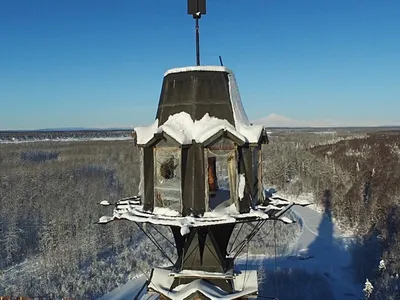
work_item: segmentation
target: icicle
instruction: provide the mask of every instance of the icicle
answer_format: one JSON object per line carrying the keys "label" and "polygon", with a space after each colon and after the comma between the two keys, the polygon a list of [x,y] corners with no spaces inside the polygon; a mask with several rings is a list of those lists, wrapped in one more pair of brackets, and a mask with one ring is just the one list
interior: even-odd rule
{"label": "icicle", "polygon": [[244,196],[245,184],[245,174],[240,174],[239,176],[238,193],[239,199],[242,200]]}

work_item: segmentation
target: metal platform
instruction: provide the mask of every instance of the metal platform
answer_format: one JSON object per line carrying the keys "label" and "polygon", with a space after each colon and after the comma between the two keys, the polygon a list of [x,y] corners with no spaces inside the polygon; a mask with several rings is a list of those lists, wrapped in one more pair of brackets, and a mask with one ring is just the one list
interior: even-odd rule
{"label": "metal platform", "polygon": [[168,209],[160,208],[155,208],[153,212],[144,210],[142,205],[140,196],[135,196],[122,199],[113,204],[106,201],[99,203],[105,206],[114,205],[113,216],[104,216],[100,218],[99,223],[104,224],[117,220],[127,220],[139,223],[151,223],[155,225],[189,227],[195,227],[225,224],[254,222],[268,219],[277,220],[289,224],[295,221],[283,216],[293,205],[308,206],[308,202],[291,201],[277,195],[273,195],[268,200],[267,205],[258,205],[248,213],[238,213],[233,205],[227,207],[217,208],[213,211],[207,212],[202,216],[188,216],[184,217],[179,214],[179,212]]}

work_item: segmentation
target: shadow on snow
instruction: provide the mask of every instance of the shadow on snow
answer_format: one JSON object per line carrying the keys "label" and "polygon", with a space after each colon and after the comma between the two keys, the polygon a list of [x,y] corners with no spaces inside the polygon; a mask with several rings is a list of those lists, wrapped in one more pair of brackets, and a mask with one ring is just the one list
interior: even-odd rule
{"label": "shadow on snow", "polygon": [[328,189],[323,194],[324,204],[324,211],[322,215],[308,208],[296,207],[295,211],[300,215],[298,222],[302,230],[295,247],[288,254],[277,257],[260,258],[256,257],[242,258],[236,262],[236,268],[245,273],[248,270],[259,270],[259,299],[268,299],[291,300],[298,299],[307,300],[322,299],[326,300],[341,299],[361,299],[362,286],[357,284],[354,280],[352,253],[361,246],[342,238],[333,223],[331,208],[332,194]]}

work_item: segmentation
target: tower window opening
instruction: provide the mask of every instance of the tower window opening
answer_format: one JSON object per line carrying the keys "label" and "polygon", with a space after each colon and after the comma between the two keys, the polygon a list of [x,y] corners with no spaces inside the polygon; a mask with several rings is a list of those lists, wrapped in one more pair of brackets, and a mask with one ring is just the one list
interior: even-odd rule
{"label": "tower window opening", "polygon": [[179,148],[171,147],[155,147],[154,158],[155,162],[154,171],[154,184],[155,206],[158,207],[167,207],[180,212],[182,198],[181,191],[181,154]]}
{"label": "tower window opening", "polygon": [[212,210],[221,205],[229,205],[233,203],[235,197],[237,170],[236,149],[230,150],[226,149],[222,150],[214,150],[208,149],[206,154],[208,163],[207,167],[208,191],[209,198],[208,199],[209,209]]}

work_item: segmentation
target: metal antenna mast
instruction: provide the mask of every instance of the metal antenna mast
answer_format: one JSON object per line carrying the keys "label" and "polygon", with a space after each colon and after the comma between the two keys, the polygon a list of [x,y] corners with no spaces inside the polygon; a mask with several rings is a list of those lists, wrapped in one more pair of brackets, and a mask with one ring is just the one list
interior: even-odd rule
{"label": "metal antenna mast", "polygon": [[201,15],[205,15],[206,13],[206,0],[188,0],[188,14],[192,15],[195,20],[196,43],[196,63],[198,67],[200,64],[200,47],[199,26],[199,20],[201,17]]}

